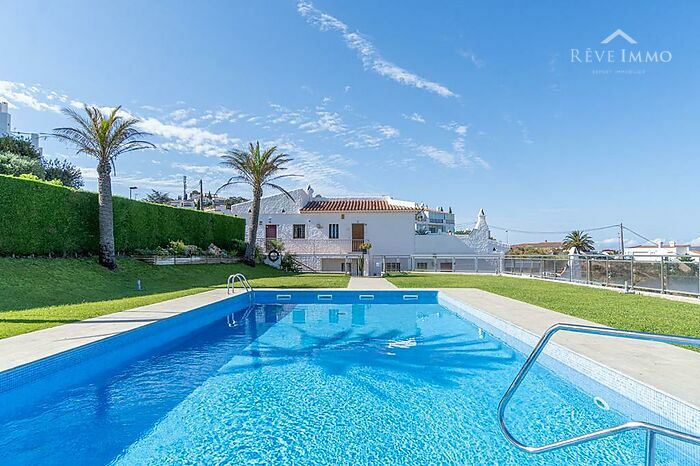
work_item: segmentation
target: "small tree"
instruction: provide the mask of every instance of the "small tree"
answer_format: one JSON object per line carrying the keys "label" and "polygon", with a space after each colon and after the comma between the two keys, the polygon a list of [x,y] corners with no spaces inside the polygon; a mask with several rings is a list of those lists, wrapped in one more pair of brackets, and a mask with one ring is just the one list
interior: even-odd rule
{"label": "small tree", "polygon": [[0,139],[0,153],[5,152],[9,152],[24,157],[37,160],[41,159],[41,154],[30,142],[22,138],[11,136],[2,136]]}
{"label": "small tree", "polygon": [[585,253],[590,252],[594,250],[594,242],[590,235],[582,231],[578,230],[574,230],[565,237],[563,241],[563,246],[568,249],[575,248],[576,252],[581,253]]}
{"label": "small tree", "polygon": [[65,186],[77,189],[81,188],[84,184],[80,169],[66,160],[52,159],[44,164],[45,172],[44,178],[47,180],[59,180]]}
{"label": "small tree", "polygon": [[162,192],[152,189],[150,193],[146,195],[145,200],[152,203],[163,204],[169,204],[172,200],[168,192]]}
{"label": "small tree", "polygon": [[0,174],[18,176],[22,174],[32,174],[43,180],[45,171],[41,163],[40,159],[34,159],[9,152],[0,152]]}

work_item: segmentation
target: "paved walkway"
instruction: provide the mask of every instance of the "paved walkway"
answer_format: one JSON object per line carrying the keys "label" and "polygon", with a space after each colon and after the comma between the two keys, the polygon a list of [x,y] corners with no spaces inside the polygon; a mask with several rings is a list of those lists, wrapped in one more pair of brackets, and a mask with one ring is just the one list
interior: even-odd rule
{"label": "paved walkway", "polygon": [[348,284],[348,289],[361,290],[387,290],[396,289],[397,287],[384,278],[378,277],[360,277],[352,276]]}
{"label": "paved walkway", "polygon": [[63,325],[6,338],[0,340],[0,371],[38,360],[51,355],[68,350],[171,317],[178,314],[227,298],[226,289],[217,289],[193,295],[166,301]]}
{"label": "paved walkway", "polygon": [[[632,378],[700,409],[700,392],[697,388],[697,384],[700,379],[700,353],[667,344],[581,334],[561,333],[552,338],[556,343]],[[519,301],[475,289],[440,289],[440,291],[480,311],[509,322],[539,338],[547,328],[557,323],[571,323],[591,325],[601,325]]]}

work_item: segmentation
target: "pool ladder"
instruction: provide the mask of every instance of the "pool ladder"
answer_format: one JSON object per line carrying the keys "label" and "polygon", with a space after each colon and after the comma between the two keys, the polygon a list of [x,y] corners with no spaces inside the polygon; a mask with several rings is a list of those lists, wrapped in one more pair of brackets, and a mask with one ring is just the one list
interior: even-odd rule
{"label": "pool ladder", "polygon": [[240,320],[235,320],[235,314],[231,314],[227,316],[227,323],[229,327],[234,327],[247,319],[250,313],[254,309],[253,298],[253,289],[244,274],[238,273],[229,276],[227,280],[227,294],[235,294],[235,284],[237,279],[245,291],[248,292],[249,300],[249,306]]}
{"label": "pool ladder", "polygon": [[629,421],[613,427],[603,429],[540,446],[528,446],[515,439],[506,426],[504,418],[507,405],[542,351],[557,331],[609,336],[636,340],[653,341],[679,345],[700,346],[699,338],[621,330],[603,327],[573,324],[559,324],[551,327],[544,333],[539,341],[500,401],[498,408],[498,416],[501,430],[507,440],[521,450],[533,454],[538,454],[580,444],[634,430],[646,430],[645,466],[653,466],[655,462],[656,440],[657,434],[696,445],[700,445],[700,437],[650,423],[638,421]]}
{"label": "pool ladder", "polygon": [[236,273],[229,276],[227,280],[227,294],[235,294],[235,283],[237,279],[246,292],[252,292],[253,290],[247,279],[244,275],[240,273]]}

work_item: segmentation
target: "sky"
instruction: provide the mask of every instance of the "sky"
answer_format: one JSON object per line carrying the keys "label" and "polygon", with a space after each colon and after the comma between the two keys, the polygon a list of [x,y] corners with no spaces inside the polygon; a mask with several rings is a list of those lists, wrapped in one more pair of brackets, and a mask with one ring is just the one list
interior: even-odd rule
{"label": "sky", "polygon": [[[0,44],[0,99],[10,102],[14,130],[47,133],[67,122],[60,108],[93,105],[106,108],[121,105],[129,114],[141,119],[141,128],[151,133],[157,150],[130,153],[117,160],[112,189],[128,197],[128,186],[138,186],[137,197],[154,189],[180,195],[185,174],[191,189],[202,179],[205,191],[215,191],[231,174],[219,164],[219,155],[257,140],[266,146],[275,145],[294,159],[289,172],[302,175],[284,184],[287,189],[310,186],[324,196],[386,195],[454,210],[459,224],[471,225],[482,207],[497,239],[511,242],[561,240],[561,232],[622,223],[649,239],[700,244],[700,2],[663,2],[453,1],[351,2],[329,1],[177,1],[53,2],[0,0],[3,34]],[[46,157],[66,158],[82,169],[88,190],[96,190],[95,161],[76,154],[70,147],[50,138],[42,141]],[[619,244],[615,228],[590,232],[601,249]],[[249,188],[240,185],[225,193],[250,197]],[[644,240],[626,233],[630,244]]]}

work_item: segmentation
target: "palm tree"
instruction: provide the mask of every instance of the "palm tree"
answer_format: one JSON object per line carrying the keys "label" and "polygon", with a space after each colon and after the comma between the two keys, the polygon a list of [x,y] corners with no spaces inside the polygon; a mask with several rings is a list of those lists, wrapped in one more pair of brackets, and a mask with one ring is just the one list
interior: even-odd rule
{"label": "palm tree", "polygon": [[114,168],[115,159],[123,153],[156,147],[144,139],[149,133],[140,132],[136,127],[138,119],[119,116],[120,106],[105,115],[99,108],[84,106],[85,116],[70,108],[63,109],[63,113],[74,123],[74,127],[54,128],[53,136],[74,146],[79,154],[86,154],[97,159],[99,219],[99,263],[111,270],[116,269],[112,198],[111,181],[111,173]]}
{"label": "palm tree", "polygon": [[283,188],[277,184],[277,180],[298,175],[281,174],[288,167],[284,166],[292,160],[289,155],[282,153],[277,153],[277,147],[273,146],[265,150],[261,150],[259,142],[250,143],[247,150],[231,149],[223,157],[222,165],[233,170],[236,174],[217,190],[217,193],[223,189],[234,184],[244,183],[252,186],[252,207],[251,218],[248,228],[248,242],[245,253],[244,262],[249,265],[255,266],[255,252],[260,209],[260,201],[263,194],[263,186],[269,186],[285,194],[293,200],[292,196]]}
{"label": "palm tree", "polygon": [[574,230],[565,237],[563,242],[563,246],[568,249],[575,248],[576,252],[582,253],[586,253],[594,250],[594,242],[590,235],[582,231],[578,230]]}
{"label": "palm tree", "polygon": [[172,199],[167,192],[162,192],[152,189],[150,194],[146,195],[145,200],[152,203],[163,204],[169,204],[172,200]]}

